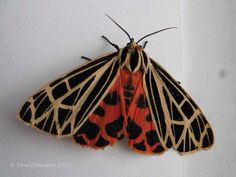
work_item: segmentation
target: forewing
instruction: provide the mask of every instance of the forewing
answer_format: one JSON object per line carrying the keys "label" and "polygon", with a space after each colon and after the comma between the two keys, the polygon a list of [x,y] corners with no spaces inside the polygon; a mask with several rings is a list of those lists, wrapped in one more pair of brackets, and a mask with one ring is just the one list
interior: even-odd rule
{"label": "forewing", "polygon": [[170,136],[172,143],[173,147],[181,153],[185,153],[202,149],[206,149],[210,147],[213,143],[214,139],[212,130],[210,125],[206,119],[204,115],[200,109],[188,94],[184,90],[175,79],[174,79],[158,64],[154,61],[150,59],[151,63],[148,71],[145,76],[145,80],[144,87],[145,87],[151,109],[152,116],[156,124],[158,134],[160,137],[160,139],[166,140],[166,137]]}
{"label": "forewing", "polygon": [[[38,129],[48,133],[57,135],[58,137],[65,136],[69,136],[74,133],[74,129],[79,122],[75,120],[84,120],[94,110],[96,105],[100,102],[104,95],[112,85],[112,82],[117,74],[118,67],[118,62],[117,58],[118,52],[116,52],[94,60],[62,76],[56,80],[44,86],[35,94],[27,99],[26,103],[22,107],[18,113],[17,118],[23,121],[27,124]],[[103,87],[100,83],[104,83]]]}

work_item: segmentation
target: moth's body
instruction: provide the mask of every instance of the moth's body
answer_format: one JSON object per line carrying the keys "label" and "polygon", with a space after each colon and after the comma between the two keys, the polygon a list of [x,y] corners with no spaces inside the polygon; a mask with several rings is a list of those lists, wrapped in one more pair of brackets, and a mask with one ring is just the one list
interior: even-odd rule
{"label": "moth's body", "polygon": [[118,51],[98,58],[63,75],[54,81],[47,84],[31,97],[29,97],[16,116],[25,123],[46,133],[55,135],[58,137],[73,137],[76,143],[94,148],[103,148],[106,146],[113,145],[123,136],[127,138],[129,147],[139,152],[147,154],[160,154],[172,147],[182,154],[208,148],[212,146],[214,139],[211,127],[201,110],[175,79],[174,79],[157,63],[146,55],[143,47],[137,44],[140,40],[154,33],[142,37],[137,43],[130,37],[130,42],[125,47],[121,49],[104,37],[111,45],[115,47]]}
{"label": "moth's body", "polygon": [[103,148],[108,145],[113,145],[123,136],[127,138],[130,147],[136,151],[148,154],[157,154],[162,153],[172,147],[183,153],[191,152],[201,149],[205,149],[213,144],[213,135],[210,126],[201,111],[188,95],[170,75],[158,64],[149,58],[142,47],[135,42],[131,42],[117,52],[112,53],[99,58],[62,76],[54,81],[48,84],[27,100],[21,109],[17,117],[29,125],[45,132],[56,135],[58,137],[68,137],[72,136],[76,142],[82,145],[97,148]]}
{"label": "moth's body", "polygon": [[147,66],[149,62],[147,61],[149,60],[146,54],[141,46],[134,42],[130,43],[128,43],[126,47],[120,50],[119,54],[120,58],[121,65],[126,68],[131,72],[133,73],[139,70],[147,70]]}

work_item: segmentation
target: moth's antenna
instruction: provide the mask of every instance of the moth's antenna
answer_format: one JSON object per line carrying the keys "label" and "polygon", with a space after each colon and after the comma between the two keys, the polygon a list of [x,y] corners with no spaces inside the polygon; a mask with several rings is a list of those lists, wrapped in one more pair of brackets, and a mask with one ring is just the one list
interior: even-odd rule
{"label": "moth's antenna", "polygon": [[127,31],[122,28],[116,21],[112,19],[109,15],[105,14],[108,18],[114,22],[121,30],[125,32],[131,42],[132,42],[132,40],[130,36]]}
{"label": "moth's antenna", "polygon": [[137,43],[138,43],[145,38],[150,36],[161,32],[167,30],[175,28],[178,28],[176,27],[171,27],[163,29],[162,29],[154,32],[146,35],[137,41]]}

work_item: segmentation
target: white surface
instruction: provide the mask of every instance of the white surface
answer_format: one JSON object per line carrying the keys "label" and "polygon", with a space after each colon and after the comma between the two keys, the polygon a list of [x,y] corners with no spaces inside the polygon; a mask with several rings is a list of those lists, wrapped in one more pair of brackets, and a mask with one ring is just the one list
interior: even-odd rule
{"label": "white surface", "polygon": [[[116,177],[141,177],[145,176],[152,177],[156,176],[167,177],[224,177],[222,176],[233,177],[236,173],[235,165],[236,161],[235,116],[236,91],[235,66],[236,29],[235,16],[236,5],[233,0],[229,1],[211,0],[204,1],[182,0],[181,13],[178,1],[169,0],[129,1],[122,0],[96,1],[71,1],[53,0],[49,1],[37,0],[19,0],[0,1],[0,79],[1,83],[0,94],[0,177],[29,176],[68,176],[93,177],[97,176]],[[105,52],[115,50],[99,37],[103,34],[119,45],[124,46],[128,41],[126,36],[103,15],[107,13],[115,19],[136,39],[152,31],[169,26],[180,26],[180,13],[182,29],[167,31],[149,38],[146,51],[167,69],[176,79],[180,80],[203,110],[214,129],[216,140],[212,150],[182,157],[174,151],[170,151],[161,156],[146,156],[137,154],[128,149],[125,141],[118,142],[113,148],[107,148],[103,151],[97,151],[82,148],[68,139],[58,140],[40,133],[16,121],[15,116],[17,110],[27,97],[44,84],[86,61],[79,59],[81,55],[95,57]],[[180,37],[180,30],[182,30],[182,43]],[[181,49],[184,53],[181,58]]]}
{"label": "white surface", "polygon": [[[171,26],[179,26],[180,7],[178,1],[166,0],[168,1],[152,0],[147,2],[139,0],[125,1],[127,0],[79,1],[75,0],[69,1],[53,0],[49,1],[37,0],[10,1],[0,1],[0,52],[1,64],[0,75],[1,79],[0,100],[0,160],[0,177],[7,177],[21,176],[28,177],[55,176],[59,177],[66,176],[95,177],[99,176],[110,177],[139,177],[144,176],[153,177],[161,174],[162,177],[168,177],[173,176],[178,177],[182,176],[182,159],[175,151],[170,151],[162,156],[146,156],[135,153],[129,149],[125,140],[118,143],[112,148],[107,148],[103,151],[98,151],[82,148],[68,139],[60,140],[45,135],[25,126],[20,122],[16,121],[15,115],[18,108],[25,100],[29,96],[47,82],[54,79],[60,75],[85,62],[80,56],[96,57],[106,52],[115,50],[99,37],[103,34],[120,46],[124,46],[128,41],[124,33],[105,17],[104,13],[108,14],[118,21],[136,40],[144,35],[159,29]],[[170,70],[180,81],[182,76],[180,38],[180,29],[163,32],[148,39],[147,52]]]}
{"label": "white surface", "polygon": [[236,66],[236,0],[230,0],[226,1],[218,0],[206,0],[202,1],[186,0],[182,0],[182,21],[183,27],[182,31],[183,41],[183,52],[184,82],[191,94],[203,109],[213,128],[216,140],[212,150],[207,153],[200,153],[184,157],[184,172],[186,177],[235,177],[236,171],[236,141],[235,137],[236,131],[235,127],[236,123]]}

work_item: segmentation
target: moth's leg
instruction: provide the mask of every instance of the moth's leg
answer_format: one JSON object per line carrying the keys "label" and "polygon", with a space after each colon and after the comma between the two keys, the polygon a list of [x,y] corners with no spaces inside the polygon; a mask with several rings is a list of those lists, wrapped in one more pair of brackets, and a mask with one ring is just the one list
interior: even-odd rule
{"label": "moth's leg", "polygon": [[81,58],[86,60],[90,61],[93,60],[89,58],[84,56],[81,56]]}
{"label": "moth's leg", "polygon": [[102,38],[103,38],[111,45],[119,51],[119,46],[118,45],[111,42],[108,38],[103,35],[102,34]]}
{"label": "moth's leg", "polygon": [[149,42],[147,41],[145,41],[143,45],[143,50],[145,48],[147,43]]}

